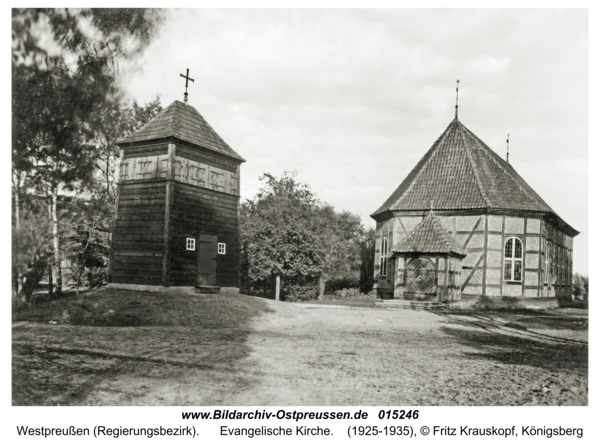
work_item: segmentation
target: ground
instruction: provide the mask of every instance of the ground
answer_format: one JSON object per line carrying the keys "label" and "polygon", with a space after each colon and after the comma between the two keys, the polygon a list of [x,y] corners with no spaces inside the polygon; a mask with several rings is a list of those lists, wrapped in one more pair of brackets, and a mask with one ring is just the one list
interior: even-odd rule
{"label": "ground", "polygon": [[588,379],[587,310],[526,311],[424,311],[383,307],[370,303],[354,306],[286,303],[241,295],[158,294],[105,289],[39,305],[13,314],[13,405],[293,405],[375,405],[379,406],[438,405],[587,405]]}

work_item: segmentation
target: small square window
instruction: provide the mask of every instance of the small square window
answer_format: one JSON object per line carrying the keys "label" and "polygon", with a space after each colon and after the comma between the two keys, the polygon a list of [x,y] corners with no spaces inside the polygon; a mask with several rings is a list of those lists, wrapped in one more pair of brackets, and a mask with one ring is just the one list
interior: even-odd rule
{"label": "small square window", "polygon": [[193,238],[187,238],[186,241],[186,249],[189,250],[194,251],[195,249],[195,239]]}
{"label": "small square window", "polygon": [[226,244],[224,243],[218,243],[218,254],[225,254],[226,252]]}

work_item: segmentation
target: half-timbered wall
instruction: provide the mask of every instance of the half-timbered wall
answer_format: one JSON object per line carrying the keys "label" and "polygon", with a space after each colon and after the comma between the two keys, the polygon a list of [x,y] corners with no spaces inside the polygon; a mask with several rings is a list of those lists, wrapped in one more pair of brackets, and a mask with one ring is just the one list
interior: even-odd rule
{"label": "half-timbered wall", "polygon": [[[553,225],[539,218],[514,216],[486,215],[457,216],[437,215],[442,225],[469,253],[462,261],[461,290],[463,295],[498,297],[502,296],[523,297],[571,296],[572,266],[572,239]],[[383,297],[391,292],[395,298],[403,295],[403,266],[400,260],[396,260],[396,273],[391,276],[388,260],[388,273],[384,279],[379,276],[381,238],[387,236],[389,251],[409,234],[424,217],[411,215],[397,216],[377,223],[376,229],[375,276],[375,284]],[[522,281],[508,281],[504,279],[504,244],[510,237],[516,237],[521,240],[523,246],[522,261]]]}

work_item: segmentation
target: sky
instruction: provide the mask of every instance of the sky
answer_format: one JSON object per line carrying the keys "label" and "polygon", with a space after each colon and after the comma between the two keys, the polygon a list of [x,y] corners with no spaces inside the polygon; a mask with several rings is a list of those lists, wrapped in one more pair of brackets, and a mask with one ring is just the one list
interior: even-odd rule
{"label": "sky", "polygon": [[241,171],[241,199],[252,199],[262,185],[258,178],[266,172],[279,177],[286,171],[296,171],[298,180],[309,185],[320,200],[359,215],[367,228],[376,223],[369,217],[391,194],[454,118],[456,79],[460,79],[459,120],[501,156],[506,156],[506,135],[510,134],[510,163],[565,221],[582,233],[574,239],[574,272],[588,273],[588,15],[585,9],[485,9],[306,10],[167,9],[166,19],[159,35],[136,63],[123,68],[122,87],[127,97],[143,103],[160,95],[163,107],[183,98],[185,81],[179,75],[190,69],[189,101],[236,152],[246,159]]}

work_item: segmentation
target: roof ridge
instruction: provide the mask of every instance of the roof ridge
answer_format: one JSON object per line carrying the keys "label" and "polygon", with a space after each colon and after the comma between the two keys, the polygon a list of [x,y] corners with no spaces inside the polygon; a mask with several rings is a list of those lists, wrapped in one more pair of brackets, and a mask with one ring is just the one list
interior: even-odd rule
{"label": "roof ridge", "polygon": [[460,137],[463,141],[466,153],[474,175],[480,193],[484,201],[489,209],[491,203],[487,196],[485,192],[475,163],[471,151],[470,143],[468,140],[463,134],[463,126],[461,122],[459,127],[458,125],[458,130]]}
{"label": "roof ridge", "polygon": [[550,208],[550,212],[552,209],[546,204],[541,202],[527,191],[519,181],[514,177],[512,173],[507,170],[506,167],[499,163],[498,162],[493,155],[489,153],[491,149],[473,133],[469,130],[465,128],[470,135],[476,139],[476,140],[484,150],[482,152],[499,168],[512,180],[522,192],[539,206],[543,209],[544,208]]}
{"label": "roof ridge", "polygon": [[[389,206],[389,208],[396,207],[410,191],[425,170],[428,165],[450,133],[450,129],[458,120],[455,118],[438,139],[433,145],[432,147],[425,155],[430,154],[430,155],[428,159],[424,162],[420,169],[412,180],[411,184],[409,186],[403,193],[400,198]],[[434,150],[430,153],[433,148]]]}

